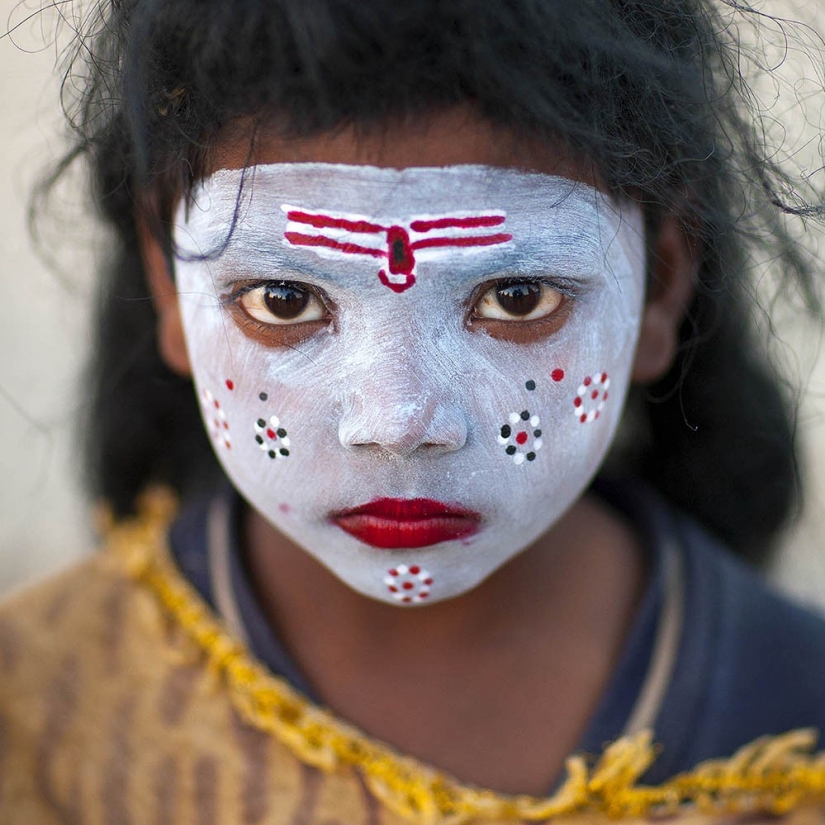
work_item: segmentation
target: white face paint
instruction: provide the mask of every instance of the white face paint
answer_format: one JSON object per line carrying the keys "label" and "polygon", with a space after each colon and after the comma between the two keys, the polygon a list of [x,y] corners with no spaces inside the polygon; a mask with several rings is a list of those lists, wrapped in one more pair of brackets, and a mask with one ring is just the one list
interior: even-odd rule
{"label": "white face paint", "polygon": [[187,344],[205,421],[224,469],[242,495],[274,525],[358,592],[389,603],[412,606],[466,593],[543,534],[581,494],[604,459],[617,425],[630,378],[646,280],[641,210],[567,178],[480,166],[396,170],[331,164],[280,164],[217,172],[194,192],[194,203],[178,208],[174,238],[183,254],[176,271]]}

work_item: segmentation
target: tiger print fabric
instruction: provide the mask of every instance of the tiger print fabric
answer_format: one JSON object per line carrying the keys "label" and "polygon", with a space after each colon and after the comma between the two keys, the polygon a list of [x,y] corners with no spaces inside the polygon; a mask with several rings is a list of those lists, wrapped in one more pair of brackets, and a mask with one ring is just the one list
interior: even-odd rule
{"label": "tiger print fabric", "polygon": [[203,654],[164,616],[153,596],[125,577],[106,555],[100,555],[50,582],[5,603],[0,612],[0,821],[4,825],[234,825],[335,825],[390,825],[398,821],[383,811],[352,770],[330,775],[300,763],[283,745],[239,719],[218,676],[204,667]]}
{"label": "tiger print fabric", "polygon": [[[0,609],[0,824],[5,825],[401,825],[405,821],[378,802],[354,768],[344,768],[328,773],[302,763],[285,744],[239,717],[224,682],[204,653],[162,607],[154,593],[130,576],[118,556],[103,552],[75,568],[6,602]],[[792,825],[825,824],[824,806],[811,804],[784,817]],[[704,825],[714,818],[693,812],[676,817],[685,825]],[[580,825],[603,825],[605,817],[584,814],[555,821],[573,820]],[[448,822],[433,815],[430,822]],[[733,816],[717,819],[732,824]]]}

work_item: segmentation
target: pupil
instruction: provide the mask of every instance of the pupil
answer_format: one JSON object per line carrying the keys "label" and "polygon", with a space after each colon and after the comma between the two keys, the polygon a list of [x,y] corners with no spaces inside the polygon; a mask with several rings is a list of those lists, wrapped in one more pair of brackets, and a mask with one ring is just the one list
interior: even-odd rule
{"label": "pupil", "polygon": [[501,307],[512,315],[521,316],[527,315],[535,309],[539,303],[541,292],[540,285],[532,283],[519,283],[501,286],[496,289],[496,298]]}
{"label": "pupil", "polygon": [[282,285],[268,287],[265,293],[264,301],[267,308],[272,314],[280,318],[289,319],[297,317],[306,307],[309,302],[310,296],[308,292],[292,286]]}

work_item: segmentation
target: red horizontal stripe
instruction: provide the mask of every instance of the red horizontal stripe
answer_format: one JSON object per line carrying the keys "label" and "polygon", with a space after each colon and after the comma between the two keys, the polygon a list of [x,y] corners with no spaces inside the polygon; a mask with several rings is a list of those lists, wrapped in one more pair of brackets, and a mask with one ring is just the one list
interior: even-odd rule
{"label": "red horizontal stripe", "polygon": [[387,254],[386,250],[364,247],[356,244],[340,242],[333,239],[322,236],[315,235],[315,236],[292,232],[285,232],[284,237],[292,244],[298,246],[323,247],[337,250],[347,254],[358,254],[367,255],[378,258],[386,258]]}
{"label": "red horizontal stripe", "polygon": [[455,238],[447,237],[440,237],[418,240],[410,245],[413,250],[436,247],[465,247],[498,245],[512,240],[512,235],[508,233],[493,234],[495,235],[462,237]]}
{"label": "red horizontal stripe", "polygon": [[384,232],[388,228],[362,220],[355,221],[342,218],[335,218],[327,215],[315,214],[292,210],[287,213],[288,220],[309,225],[315,228],[334,228],[359,233],[371,233]]}
{"label": "red horizontal stripe", "polygon": [[473,228],[497,226],[503,223],[505,219],[504,216],[494,216],[482,216],[458,218],[447,217],[443,218],[428,220],[415,220],[410,224],[410,228],[416,232],[427,232],[434,229],[453,228]]}

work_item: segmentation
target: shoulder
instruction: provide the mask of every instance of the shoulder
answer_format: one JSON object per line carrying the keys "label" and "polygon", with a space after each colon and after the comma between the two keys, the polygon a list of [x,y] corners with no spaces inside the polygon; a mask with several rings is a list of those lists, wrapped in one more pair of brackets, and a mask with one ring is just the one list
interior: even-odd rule
{"label": "shoulder", "polygon": [[598,492],[631,521],[652,556],[654,575],[647,599],[657,606],[658,618],[650,623],[651,656],[643,688],[654,686],[656,701],[649,723],[662,752],[645,778],[657,782],[709,759],[725,758],[759,737],[774,736],[802,728],[814,729],[822,742],[825,735],[825,618],[801,607],[771,588],[760,572],[734,557],[721,542],[688,517],[673,508],[652,490],[630,480],[617,483],[600,481]]}
{"label": "shoulder", "polygon": [[730,695],[730,701],[741,699],[767,723],[787,716],[780,708],[793,706],[796,724],[820,724],[825,730],[825,618],[812,610],[806,609],[780,594],[757,573],[700,530],[697,526],[683,519],[680,529],[691,590],[688,594],[693,606],[705,613],[707,630],[715,635],[715,655],[714,683],[722,693]]}
{"label": "shoulder", "polygon": [[825,618],[805,609],[775,591],[756,571],[729,553],[727,549],[684,515],[669,511],[659,514],[679,551],[683,570],[683,630],[666,706],[670,711],[659,720],[662,735],[673,740],[687,765],[729,754],[760,736],[775,735],[799,728],[812,728],[825,735]]}
{"label": "shoulder", "polygon": [[316,767],[337,764],[330,744],[318,740],[319,730],[341,740],[347,729],[330,725],[326,716],[261,669],[225,631],[170,562],[162,524],[117,526],[108,536],[106,550],[65,573],[16,595],[0,605],[0,821],[5,825],[55,825],[68,822],[244,822],[274,817],[279,821],[291,810],[304,822],[365,821],[377,804],[349,767],[324,776]]}
{"label": "shoulder", "polygon": [[25,669],[44,666],[54,655],[75,650],[79,645],[92,646],[102,642],[101,634],[105,635],[119,624],[117,615],[124,602],[126,580],[114,570],[103,555],[96,555],[44,581],[20,590],[0,603],[0,657],[7,675],[21,672]]}
{"label": "shoulder", "polygon": [[71,710],[80,704],[92,706],[121,681],[134,681],[137,661],[153,659],[144,655],[154,645],[152,631],[163,626],[152,602],[109,553],[101,552],[55,577],[15,594],[0,605],[0,706],[6,725],[15,726],[19,735],[24,736],[43,722],[42,716],[49,706],[68,720]]}
{"label": "shoulder", "polygon": [[[129,581],[113,567],[102,553],[38,585],[26,589],[0,604],[0,749],[0,821],[14,823],[48,823],[73,820],[73,784],[80,779],[75,765],[89,764],[87,754],[100,751],[109,721],[115,718],[125,685],[136,682],[131,671],[130,628],[134,607],[134,589]],[[105,762],[97,762],[93,768],[98,771]]]}

